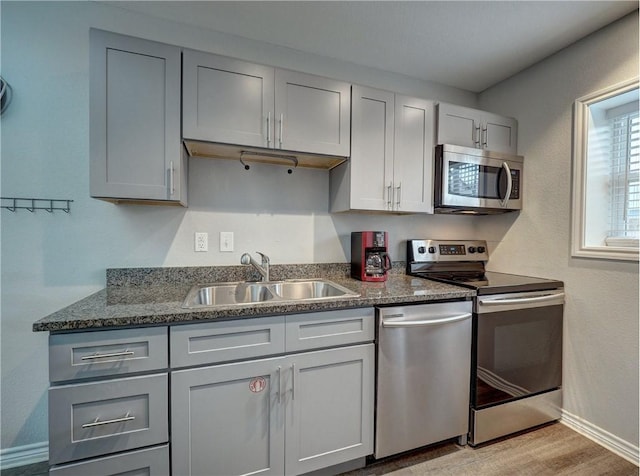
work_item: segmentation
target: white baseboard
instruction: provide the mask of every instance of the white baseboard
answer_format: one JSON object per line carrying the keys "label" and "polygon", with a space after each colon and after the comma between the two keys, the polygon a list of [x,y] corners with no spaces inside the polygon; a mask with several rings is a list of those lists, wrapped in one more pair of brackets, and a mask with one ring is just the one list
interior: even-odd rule
{"label": "white baseboard", "polygon": [[4,470],[10,468],[32,464],[47,461],[49,456],[48,441],[16,447],[10,448],[0,450],[0,469]]}
{"label": "white baseboard", "polygon": [[560,422],[579,433],[634,464],[640,467],[640,454],[639,447],[632,444],[602,429],[583,419],[562,409],[562,414]]}

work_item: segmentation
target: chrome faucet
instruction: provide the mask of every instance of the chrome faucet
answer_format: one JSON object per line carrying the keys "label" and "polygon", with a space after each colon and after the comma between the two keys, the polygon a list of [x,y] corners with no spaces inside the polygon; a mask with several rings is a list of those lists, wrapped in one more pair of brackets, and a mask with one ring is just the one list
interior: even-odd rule
{"label": "chrome faucet", "polygon": [[270,264],[269,257],[264,254],[260,252],[256,252],[261,256],[261,265],[256,262],[248,253],[244,253],[241,257],[241,264],[247,265],[251,265],[259,272],[262,277],[262,281],[269,281],[269,266]]}

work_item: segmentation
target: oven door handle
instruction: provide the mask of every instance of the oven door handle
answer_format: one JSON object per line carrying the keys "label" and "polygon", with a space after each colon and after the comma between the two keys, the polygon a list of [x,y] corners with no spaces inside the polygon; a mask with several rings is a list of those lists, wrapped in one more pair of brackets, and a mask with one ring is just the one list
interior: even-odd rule
{"label": "oven door handle", "polygon": [[472,313],[465,313],[459,315],[437,319],[431,320],[419,320],[413,321],[384,319],[384,316],[382,319],[382,327],[391,328],[419,327],[424,326],[436,325],[460,321],[472,317]]}
{"label": "oven door handle", "polygon": [[565,297],[565,293],[563,292],[560,293],[550,294],[539,296],[524,298],[509,298],[487,299],[478,299],[479,304],[484,305],[492,305],[515,304],[521,304],[546,301],[557,300]]}

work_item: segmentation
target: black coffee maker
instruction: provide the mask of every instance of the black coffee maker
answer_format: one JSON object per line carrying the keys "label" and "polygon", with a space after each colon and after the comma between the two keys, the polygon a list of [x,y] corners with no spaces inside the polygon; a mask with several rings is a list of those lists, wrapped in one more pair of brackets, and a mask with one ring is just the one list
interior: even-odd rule
{"label": "black coffee maker", "polygon": [[387,271],[391,269],[391,261],[387,251],[388,247],[388,234],[384,231],[363,231],[359,232],[352,232],[351,237],[351,277],[362,281],[379,282],[387,281]]}

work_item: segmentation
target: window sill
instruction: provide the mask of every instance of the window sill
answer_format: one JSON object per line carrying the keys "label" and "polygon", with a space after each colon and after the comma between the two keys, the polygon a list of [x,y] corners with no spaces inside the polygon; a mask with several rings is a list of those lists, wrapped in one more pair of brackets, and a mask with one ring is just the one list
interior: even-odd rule
{"label": "window sill", "polygon": [[608,237],[605,241],[607,247],[624,248],[639,248],[640,244],[640,239],[634,238],[628,238]]}
{"label": "window sill", "polygon": [[572,257],[577,258],[590,258],[610,260],[629,261],[639,262],[639,252],[638,247],[630,247],[626,245],[624,246],[585,246],[576,248],[572,250]]}

